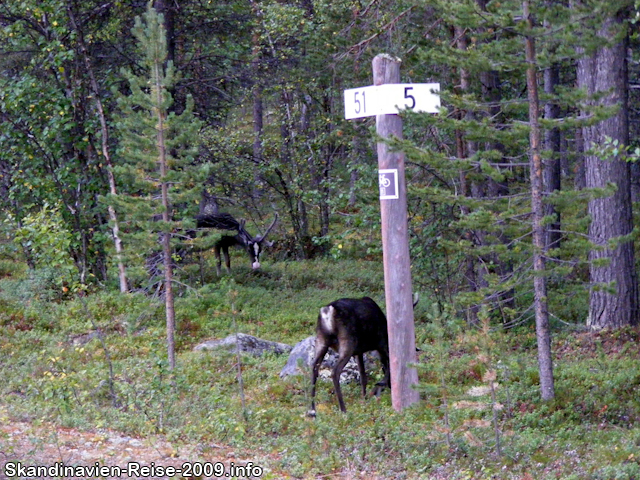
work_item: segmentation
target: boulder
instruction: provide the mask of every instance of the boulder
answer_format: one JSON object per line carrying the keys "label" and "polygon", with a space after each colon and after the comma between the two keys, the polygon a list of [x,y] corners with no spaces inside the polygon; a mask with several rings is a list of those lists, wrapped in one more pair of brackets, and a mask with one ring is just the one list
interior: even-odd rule
{"label": "boulder", "polygon": [[[315,336],[311,336],[306,338],[294,346],[290,353],[286,364],[280,373],[280,377],[283,378],[287,376],[303,374],[311,368],[311,364],[313,360],[315,344]],[[337,360],[337,354],[330,350],[326,356],[325,361],[333,354]]]}
{"label": "boulder", "polygon": [[[295,345],[291,351],[286,364],[279,374],[281,378],[293,375],[310,374],[315,351],[315,336],[310,336]],[[338,360],[338,355],[333,349],[329,349],[320,367],[319,374],[319,378],[329,380],[331,380],[332,371]],[[359,381],[359,372],[356,359],[352,357],[342,371],[340,379],[341,383],[348,383],[354,381]],[[380,368],[380,362],[374,361],[379,357],[377,352],[369,352],[364,355],[365,368],[369,375],[376,368]]]}
{"label": "boulder", "polygon": [[193,351],[214,350],[223,348],[231,352],[236,352],[236,344],[239,344],[239,348],[241,352],[256,356],[260,356],[267,352],[279,355],[291,352],[292,347],[286,344],[264,340],[247,334],[239,333],[236,335],[231,335],[221,340],[210,340],[202,343],[194,347]]}

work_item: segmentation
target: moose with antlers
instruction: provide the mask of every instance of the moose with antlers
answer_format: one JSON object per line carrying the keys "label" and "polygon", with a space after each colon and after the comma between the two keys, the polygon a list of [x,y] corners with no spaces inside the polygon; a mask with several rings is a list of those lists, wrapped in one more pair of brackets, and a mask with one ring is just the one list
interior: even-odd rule
{"label": "moose with antlers", "polygon": [[268,246],[273,245],[265,239],[275,225],[279,216],[276,213],[273,221],[264,234],[254,237],[246,231],[244,218],[238,221],[227,213],[213,213],[211,214],[201,214],[196,217],[196,225],[198,229],[207,228],[211,228],[223,230],[234,230],[238,232],[236,235],[223,235],[214,245],[214,250],[216,258],[217,275],[221,275],[221,264],[222,266],[221,251],[224,256],[227,271],[230,273],[231,269],[229,253],[229,248],[234,246],[244,248],[248,255],[251,261],[251,265],[254,270],[259,269],[261,265],[259,259],[264,244]]}

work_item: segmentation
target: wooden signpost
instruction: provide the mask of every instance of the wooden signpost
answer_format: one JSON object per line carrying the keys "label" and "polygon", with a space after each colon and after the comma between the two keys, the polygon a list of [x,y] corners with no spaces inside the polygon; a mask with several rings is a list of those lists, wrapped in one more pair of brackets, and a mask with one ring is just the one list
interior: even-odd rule
{"label": "wooden signpost", "polygon": [[[378,158],[386,306],[388,324],[392,399],[393,409],[399,411],[419,400],[418,391],[411,387],[418,383],[417,371],[409,365],[416,362],[415,339],[409,248],[404,153],[390,150],[386,142],[379,142],[377,146]],[[400,77],[399,70],[400,60],[382,53],[373,59],[373,74],[374,86],[345,90],[345,118],[350,119],[376,115],[376,131],[381,138],[402,138],[402,121],[398,113],[405,109],[421,112],[437,112],[440,105],[440,99],[436,93],[439,89],[439,84],[399,84]]]}

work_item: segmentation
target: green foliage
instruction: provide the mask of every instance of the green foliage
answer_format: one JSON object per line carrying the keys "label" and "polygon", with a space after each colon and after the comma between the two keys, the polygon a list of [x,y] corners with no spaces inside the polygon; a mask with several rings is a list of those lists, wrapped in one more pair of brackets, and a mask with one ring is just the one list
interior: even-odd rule
{"label": "green foliage", "polygon": [[[178,77],[172,62],[167,60],[167,40],[162,17],[151,7],[143,20],[138,16],[132,32],[138,41],[141,58],[141,74],[135,74],[127,69],[122,71],[128,82],[131,95],[117,95],[121,113],[116,126],[120,138],[119,160],[115,169],[116,178],[124,185],[124,194],[107,196],[107,201],[124,213],[125,229],[123,237],[127,246],[128,263],[141,269],[153,251],[159,249],[157,242],[159,233],[176,232],[184,227],[181,220],[188,219],[187,227],[193,224],[195,199],[199,197],[206,174],[207,168],[194,162],[197,146],[196,140],[201,124],[194,116],[194,105],[191,97],[187,97],[185,110],[179,114],[173,111],[173,93]],[[169,223],[158,220],[166,215],[169,219]],[[168,205],[164,204],[165,189]],[[134,268],[133,275],[135,285],[136,277]]]}
{"label": "green foliage", "polygon": [[[568,43],[588,49],[602,41],[591,35],[575,35],[580,21],[597,22],[609,7],[589,4],[577,8],[560,5],[532,4],[536,24],[530,31],[521,20],[522,2],[433,2],[429,3],[439,21],[415,53],[423,64],[439,67],[443,109],[439,115],[405,115],[406,140],[390,142],[392,147],[404,150],[408,156],[409,203],[412,214],[412,254],[416,282],[439,292],[443,301],[450,301],[466,312],[469,322],[478,322],[476,311],[490,307],[492,321],[510,325],[529,320],[533,288],[530,264],[533,254],[531,230],[528,159],[529,151],[528,103],[525,77],[524,34],[536,41],[536,68],[540,71],[551,66],[558,68],[561,75],[572,75],[572,61],[580,50],[566,49]],[[546,217],[544,223],[558,229],[556,222],[561,220],[562,240],[560,248],[545,255],[551,315],[565,321],[583,323],[585,318],[585,288],[588,251],[594,248],[586,236],[590,219],[586,214],[587,200],[612,195],[610,188],[575,191],[563,186],[563,190],[545,196],[545,203],[555,206],[555,213]],[[599,122],[613,114],[615,110],[599,107],[597,101],[565,85],[559,85],[553,93],[541,92],[541,105],[558,104],[562,121],[541,118],[543,133],[557,127],[568,142],[573,142],[576,129]],[[594,147],[603,158],[618,156],[633,159],[633,149],[612,141]],[[568,172],[583,160],[569,153],[565,158]],[[574,178],[572,172],[563,175],[563,185],[570,185]],[[557,152],[541,151],[544,161],[557,156]],[[616,241],[629,241],[630,237],[620,237]],[[544,91],[541,77],[539,90]]]}
{"label": "green foliage", "polygon": [[[118,97],[121,115],[117,125],[121,142],[120,152],[123,162],[116,171],[127,179],[124,183],[135,196],[141,196],[149,204],[151,194],[157,191],[161,180],[173,184],[172,204],[181,204],[192,196],[198,178],[188,176],[184,170],[193,162],[197,147],[193,144],[201,125],[193,115],[193,100],[188,96],[186,110],[179,115],[172,111],[173,99],[171,92],[177,81],[177,74],[171,61],[167,62],[166,35],[162,23],[164,18],[151,8],[145,18],[145,24],[138,16],[133,31],[141,47],[143,73],[138,76],[127,70],[122,71],[128,82],[132,94]],[[159,179],[158,115],[164,118],[163,131],[166,143],[162,146],[167,152],[169,169],[166,179]],[[145,214],[158,213],[160,208],[157,201],[145,210]]]}
{"label": "green foliage", "polygon": [[74,33],[70,31],[66,17],[66,3],[55,0],[43,2],[24,1],[3,6],[3,18],[7,19],[0,34],[3,44],[2,74],[0,78],[0,108],[3,112],[0,128],[0,157],[2,164],[2,209],[10,213],[18,225],[24,216],[37,215],[42,205],[59,205],[60,218],[71,236],[67,254],[73,257],[76,270],[77,282],[89,283],[95,277],[103,277],[99,266],[104,259],[103,238],[100,234],[100,209],[96,207],[95,196],[103,191],[105,185],[100,158],[96,153],[94,132],[98,130],[96,119],[88,108],[90,102],[78,101],[88,97],[87,84],[78,79],[84,74],[79,66]]}
{"label": "green foliage", "polygon": [[[444,110],[440,116],[405,115],[405,142],[397,144],[407,152],[414,283],[439,292],[441,301],[453,301],[462,309],[484,302],[495,308],[491,318],[508,323],[520,318],[529,306],[531,283],[525,266],[531,257],[527,168],[523,165],[528,146],[527,107],[524,84],[523,34],[533,35],[537,41],[539,70],[555,64],[561,69],[563,85],[540,101],[558,103],[564,117],[562,122],[541,118],[543,129],[560,128],[570,146],[576,142],[575,128],[598,122],[613,112],[572,88],[576,53],[603,43],[592,34],[602,16],[621,5],[585,1],[575,5],[533,4],[537,25],[530,32],[520,20],[522,2],[398,2],[365,6],[351,0],[290,3],[275,2],[187,2],[171,14],[179,27],[167,44],[145,41],[142,23],[130,31],[144,5],[117,2],[104,11],[98,1],[69,5],[59,0],[25,1],[4,4],[0,69],[2,201],[17,221],[36,213],[41,204],[60,205],[60,215],[72,237],[68,249],[83,284],[94,278],[104,282],[113,261],[101,197],[129,215],[122,227],[135,287],[146,284],[145,262],[157,240],[140,234],[188,228],[188,223],[167,225],[149,220],[159,210],[154,195],[160,181],[154,165],[154,145],[140,138],[153,138],[152,93],[148,88],[149,60],[165,47],[179,46],[161,76],[165,90],[160,104],[176,122],[174,143],[168,149],[174,169],[168,177],[176,222],[194,215],[202,189],[231,205],[234,215],[262,221],[268,208],[280,212],[280,257],[305,258],[327,253],[334,259],[380,257],[371,120],[344,122],[341,101],[342,89],[370,83],[370,58],[382,50],[403,58],[403,82],[441,81]],[[561,211],[564,235],[561,260],[551,262],[554,283],[549,298],[562,298],[567,282],[582,293],[587,245],[581,238],[589,222],[578,204]],[[81,36],[86,44],[108,120],[114,115],[117,96],[131,100],[120,104],[117,167],[119,197],[109,199],[93,101],[79,101],[95,95],[78,41]],[[565,154],[565,199],[549,198],[549,202],[572,202],[570,186],[580,160],[570,147]],[[580,322],[585,318],[581,302],[552,305],[552,313],[567,321]],[[633,161],[635,148],[607,142],[593,148],[604,156],[619,154]],[[264,124],[258,134],[252,112],[259,96]],[[457,140],[476,145],[467,156],[457,154]],[[455,26],[465,28],[466,50],[456,44]],[[463,70],[469,77],[468,89],[458,88]],[[478,276],[478,289],[465,284],[473,272]],[[70,29],[69,12],[79,20],[78,29]],[[458,268],[472,256],[475,270]],[[126,64],[126,83],[117,75]],[[576,118],[579,108],[591,118]],[[261,154],[256,158],[255,141],[261,144]]]}
{"label": "green foliage", "polygon": [[[26,215],[18,222],[12,214],[8,212],[4,224],[12,233],[11,244],[4,247],[10,252],[24,252],[30,261],[30,267],[27,277],[18,281],[16,292],[26,300],[30,299],[51,300],[58,301],[72,293],[79,291],[82,287],[78,281],[76,266],[70,255],[72,249],[73,237],[62,217],[58,208],[52,207],[45,202],[41,209],[31,209],[34,213]],[[9,262],[9,275],[13,275],[19,271],[18,265],[14,262]]]}
{"label": "green foliage", "polygon": [[[291,344],[313,333],[318,306],[339,297],[373,294],[377,301],[383,298],[380,265],[366,261],[324,261],[277,263],[258,274],[246,270],[232,280],[226,277],[176,299],[180,368],[170,377],[165,362],[154,354],[163,343],[163,319],[156,301],[140,294],[100,293],[59,303],[23,301],[10,286],[20,280],[4,279],[0,285],[1,365],[0,408],[7,416],[51,421],[73,428],[114,428],[128,434],[147,435],[166,434],[173,442],[227,444],[253,458],[266,458],[273,469],[306,478],[352,468],[366,476],[380,474],[420,478],[447,472],[449,479],[466,472],[479,472],[499,478],[518,478],[526,473],[544,478],[568,478],[581,472],[580,478],[633,478],[637,468],[638,421],[640,417],[637,343],[640,333],[635,329],[597,335],[560,332],[555,342],[558,398],[550,403],[539,403],[534,331],[524,327],[506,332],[469,332],[450,305],[441,310],[434,298],[423,299],[416,312],[422,402],[400,413],[394,412],[387,392],[379,399],[362,400],[356,383],[343,388],[351,407],[345,419],[336,408],[329,388],[319,388],[318,418],[306,418],[308,377],[278,378],[286,358],[270,355],[259,358],[243,356],[243,374],[247,403],[246,419],[242,414],[232,353],[190,351],[199,340],[233,333],[229,290],[235,291],[236,317],[240,331]],[[472,405],[492,401],[472,394],[487,386],[493,371],[497,377],[496,401],[505,407],[498,410],[503,457],[496,457],[490,408],[476,409]],[[450,447],[445,444],[443,387],[449,401]],[[109,389],[109,364],[104,352],[109,353],[117,402],[115,407]],[[101,344],[96,328],[102,332],[105,344]]]}
{"label": "green foliage", "polygon": [[[33,214],[25,216],[14,231],[14,240],[30,251],[37,267],[46,267],[59,268],[66,273],[60,281],[68,281],[68,276],[73,268],[73,264],[69,255],[69,249],[72,239],[71,235],[62,220],[59,210],[45,203],[40,210]],[[9,216],[8,221],[12,221],[13,217]]]}

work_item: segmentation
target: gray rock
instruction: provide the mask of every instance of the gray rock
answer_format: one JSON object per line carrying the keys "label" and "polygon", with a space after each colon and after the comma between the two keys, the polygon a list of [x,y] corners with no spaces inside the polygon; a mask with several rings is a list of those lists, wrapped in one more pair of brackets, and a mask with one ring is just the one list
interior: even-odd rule
{"label": "gray rock", "polygon": [[231,335],[221,340],[210,340],[202,343],[194,347],[193,351],[213,350],[223,348],[232,352],[236,352],[236,343],[238,343],[241,352],[256,356],[260,356],[267,352],[279,355],[291,352],[292,347],[286,344],[264,340],[247,334],[239,333],[236,335]]}
{"label": "gray rock", "polygon": [[[286,364],[279,374],[281,378],[293,375],[308,375],[310,372],[315,352],[315,336],[310,336],[295,345],[291,351]],[[338,360],[338,355],[333,349],[329,349],[320,367],[319,374],[319,378],[330,380],[332,371]],[[341,383],[348,383],[354,381],[359,381],[359,370],[355,358],[351,358],[343,370],[340,379]],[[380,367],[380,363],[375,361],[379,357],[377,352],[370,352],[364,355],[366,372],[371,372]]]}
{"label": "gray rock", "polygon": [[[289,357],[285,366],[280,373],[280,377],[283,378],[287,376],[303,374],[311,368],[311,364],[314,356],[315,340],[316,336],[311,336],[306,338],[294,346],[290,353]],[[335,357],[334,364],[337,359],[337,354],[331,350],[330,350],[325,358],[325,363],[332,355]]]}

